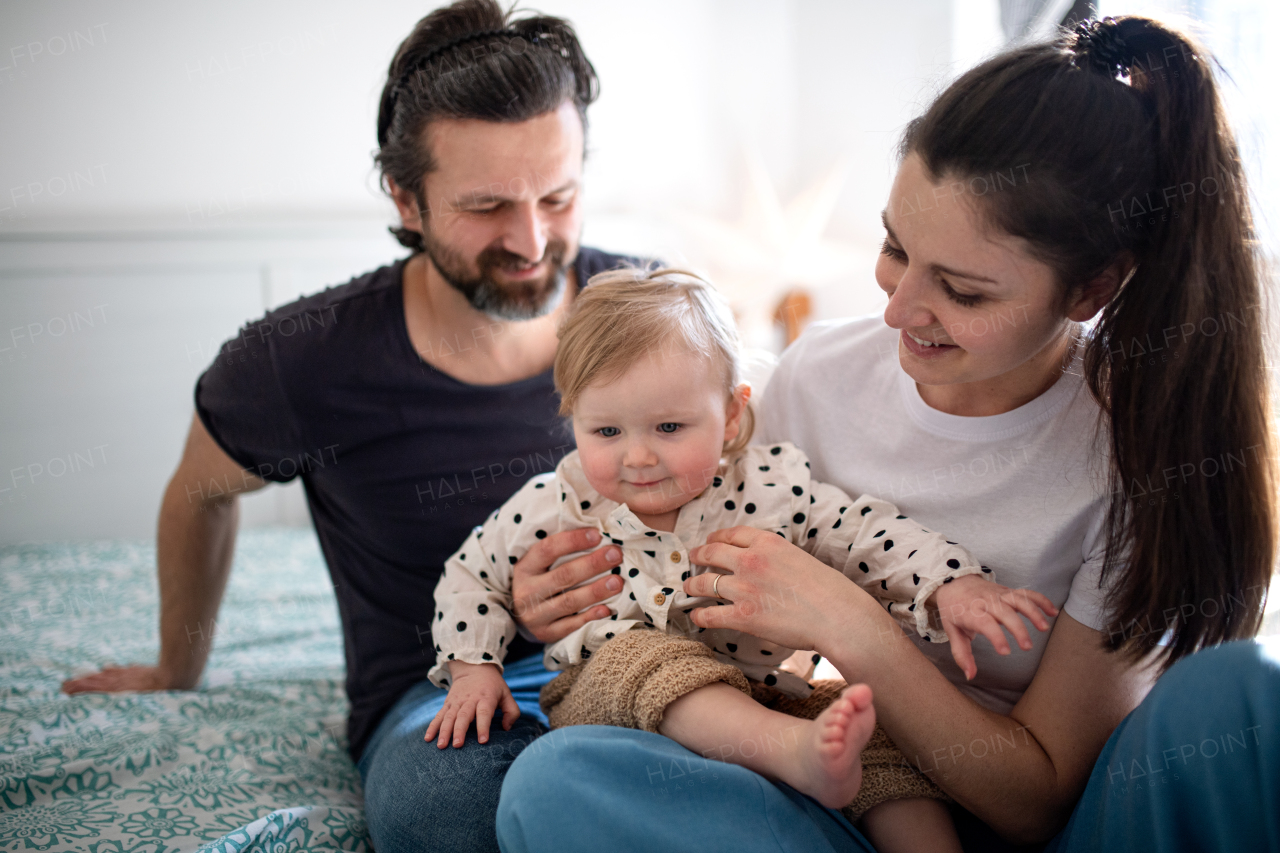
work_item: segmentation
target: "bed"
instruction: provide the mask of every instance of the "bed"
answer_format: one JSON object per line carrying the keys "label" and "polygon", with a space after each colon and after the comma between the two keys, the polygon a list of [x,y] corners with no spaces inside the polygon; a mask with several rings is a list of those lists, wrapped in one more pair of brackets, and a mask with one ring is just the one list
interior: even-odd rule
{"label": "bed", "polygon": [[[151,661],[157,648],[157,594],[153,543],[141,542],[0,546],[0,853],[37,850],[100,853],[369,851],[359,777],[346,752],[341,634],[333,591],[311,530],[243,531],[220,617],[217,642],[198,692],[65,696],[59,690],[60,681],[106,664]],[[1280,611],[1273,611],[1262,633],[1280,633]]]}
{"label": "bed", "polygon": [[[334,595],[313,533],[309,529],[242,532],[218,625],[218,638],[199,691],[66,697],[59,689],[60,681],[106,664],[154,661],[158,643],[154,544],[141,542],[0,546],[0,851],[84,851],[88,853],[179,853],[183,851],[369,851],[359,776],[346,752],[342,641]],[[191,626],[191,635],[210,626]]]}

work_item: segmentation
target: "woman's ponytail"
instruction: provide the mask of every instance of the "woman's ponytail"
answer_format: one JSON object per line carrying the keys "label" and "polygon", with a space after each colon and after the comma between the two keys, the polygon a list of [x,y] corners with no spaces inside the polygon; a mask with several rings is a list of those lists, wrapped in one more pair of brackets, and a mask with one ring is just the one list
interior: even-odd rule
{"label": "woman's ponytail", "polygon": [[1140,657],[1167,636],[1162,662],[1167,666],[1200,647],[1256,634],[1276,554],[1276,500],[1259,263],[1240,158],[1219,99],[1210,56],[1190,39],[1153,20],[1131,17],[1082,25],[1052,43],[1027,46],[991,59],[961,77],[907,130],[901,153],[919,155],[934,178],[984,175],[1021,167],[1029,180],[984,199],[983,212],[999,229],[1026,240],[1034,253],[1055,270],[1066,297],[1117,264],[1128,273],[1119,291],[1102,312],[1084,352],[1086,381],[1106,414],[1113,495],[1107,519],[1107,557],[1103,572],[1112,626],[1105,640],[1110,648]]}
{"label": "woman's ponytail", "polygon": [[1214,83],[1210,57],[1200,47],[1174,31],[1143,18],[1102,23],[1076,35],[1087,56],[1091,39],[1102,38],[1122,46],[1131,86],[1152,118],[1153,192],[1116,199],[1125,219],[1159,219],[1131,249],[1137,265],[1129,282],[1104,309],[1085,355],[1087,382],[1109,411],[1115,494],[1109,515],[1107,575],[1115,576],[1110,644],[1142,653],[1168,632],[1167,661],[1173,662],[1203,646],[1255,634],[1275,557],[1275,492],[1259,269],[1241,161]]}

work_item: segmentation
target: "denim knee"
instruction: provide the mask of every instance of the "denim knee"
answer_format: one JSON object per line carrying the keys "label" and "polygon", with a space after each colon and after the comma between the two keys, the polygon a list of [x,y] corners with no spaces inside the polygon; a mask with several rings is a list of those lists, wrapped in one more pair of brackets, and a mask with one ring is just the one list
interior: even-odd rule
{"label": "denim knee", "polygon": [[401,850],[497,851],[495,819],[501,786],[508,767],[526,746],[539,736],[542,730],[538,722],[521,718],[509,732],[491,731],[489,743],[479,744],[473,726],[463,747],[442,749],[421,739],[421,734],[381,744],[369,763],[365,786],[365,808],[371,838],[378,853],[396,853]]}
{"label": "denim knee", "polygon": [[1158,851],[1207,850],[1276,850],[1280,835],[1280,786],[1280,749],[1268,734],[1280,728],[1280,645],[1245,640],[1204,649],[1179,661],[1161,677],[1144,701],[1123,722],[1106,744],[1067,827],[1047,849],[1059,853],[1106,853],[1139,849]]}

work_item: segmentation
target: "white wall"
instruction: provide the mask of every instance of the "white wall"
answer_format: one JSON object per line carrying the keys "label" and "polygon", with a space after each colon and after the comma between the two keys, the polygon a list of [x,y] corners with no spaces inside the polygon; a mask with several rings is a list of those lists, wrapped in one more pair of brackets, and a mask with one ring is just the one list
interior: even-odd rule
{"label": "white wall", "polygon": [[[207,225],[217,207],[244,206],[239,215],[388,216],[371,167],[377,99],[393,49],[430,5],[404,2],[179,4],[154,2],[7,4],[0,13],[0,102],[10,128],[0,167],[0,213],[10,225],[75,215],[166,215],[186,224]],[[542,9],[573,19],[603,80],[603,96],[593,111],[591,201],[601,209],[679,204],[728,213],[733,166],[724,154],[743,140],[757,143],[780,173],[790,167],[799,133],[794,112],[794,9],[785,2],[653,2],[643,4],[558,2]],[[100,179],[55,197],[58,178],[77,171]]]}
{"label": "white wall", "polygon": [[[378,191],[371,163],[377,97],[394,47],[430,5],[402,2],[183,3],[107,1],[0,5],[0,380],[0,541],[151,535],[164,482],[177,459],[191,410],[192,384],[220,342],[265,308],[387,262],[401,253],[385,232],[393,209]],[[813,288],[821,315],[873,311],[882,301],[870,274],[896,134],[978,42],[955,36],[974,8],[993,9],[995,0],[771,0],[654,0],[641,3],[556,0],[539,8],[573,20],[602,79],[602,97],[593,110],[587,178],[587,243],[703,265],[725,289],[767,313],[768,291],[701,236],[719,229],[752,239],[742,219],[755,196],[746,175],[749,155],[784,204],[842,161],[849,171],[823,235],[833,262],[789,282]],[[245,500],[245,523],[306,523],[297,490],[272,489]]]}
{"label": "white wall", "polygon": [[[0,227],[43,227],[73,219],[128,218],[198,228],[278,218],[389,217],[392,209],[377,189],[371,162],[377,98],[391,53],[427,6],[393,0],[370,4],[284,2],[196,4],[118,1],[6,4],[0,8],[0,104],[7,126],[0,163]],[[678,209],[731,218],[742,200],[745,148],[757,150],[784,198],[842,157],[854,170],[832,220],[831,235],[866,238],[877,231],[875,212],[890,168],[885,158],[895,134],[951,70],[952,55],[983,41],[953,41],[953,20],[969,21],[972,6],[995,7],[994,0],[907,0],[892,4],[859,0],[652,0],[640,3],[559,0],[541,9],[573,20],[602,79],[602,95],[593,112],[587,201],[593,211],[659,214]]]}
{"label": "white wall", "polygon": [[[393,258],[397,248],[389,236],[367,222],[298,228],[262,226],[250,232],[219,231],[195,235],[159,231],[107,234],[72,233],[0,238],[0,492],[0,541],[143,536],[152,533],[162,490],[178,458],[190,419],[194,383],[224,341],[249,317]],[[299,487],[265,489],[243,501],[242,520],[247,525],[308,523]]]}

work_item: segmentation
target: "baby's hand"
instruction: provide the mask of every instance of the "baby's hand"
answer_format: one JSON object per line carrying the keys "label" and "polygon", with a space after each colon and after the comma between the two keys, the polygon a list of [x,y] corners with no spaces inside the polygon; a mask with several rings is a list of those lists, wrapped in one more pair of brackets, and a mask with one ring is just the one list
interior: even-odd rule
{"label": "baby's hand", "polygon": [[495,663],[475,665],[454,660],[448,664],[452,681],[444,706],[428,726],[423,740],[430,741],[438,735],[437,746],[442,750],[451,743],[456,748],[462,747],[471,722],[476,721],[479,743],[487,743],[493,713],[500,705],[503,712],[502,729],[509,730],[520,715],[520,710]]}
{"label": "baby's hand", "polygon": [[971,640],[980,634],[986,637],[1000,654],[1008,655],[1011,651],[1001,626],[1014,635],[1023,651],[1033,647],[1028,632],[1019,614],[1025,614],[1040,631],[1048,630],[1049,624],[1042,612],[1054,617],[1059,612],[1043,594],[1027,589],[1012,589],[974,575],[966,575],[940,587],[930,599],[930,604],[936,603],[942,625],[949,637],[954,659],[969,680],[976,676],[976,664],[971,648]]}

